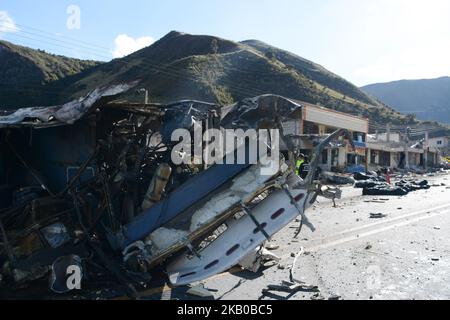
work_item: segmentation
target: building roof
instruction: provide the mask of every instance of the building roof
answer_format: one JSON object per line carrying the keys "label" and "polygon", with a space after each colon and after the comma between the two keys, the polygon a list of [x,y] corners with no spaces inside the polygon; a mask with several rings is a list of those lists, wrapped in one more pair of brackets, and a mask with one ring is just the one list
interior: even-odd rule
{"label": "building roof", "polygon": [[323,107],[317,106],[310,104],[304,104],[304,120],[325,125],[331,127],[346,129],[353,131],[367,133],[369,132],[369,121],[367,118],[359,117]]}

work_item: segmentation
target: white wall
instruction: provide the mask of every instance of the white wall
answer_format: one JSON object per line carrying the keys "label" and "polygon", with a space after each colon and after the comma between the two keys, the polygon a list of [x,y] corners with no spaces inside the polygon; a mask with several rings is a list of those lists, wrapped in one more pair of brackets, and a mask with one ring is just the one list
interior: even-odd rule
{"label": "white wall", "polygon": [[[428,146],[431,148],[445,148],[449,146],[449,138],[447,137],[438,137],[436,138],[430,138],[428,141]],[[440,141],[440,145],[439,143]]]}
{"label": "white wall", "polygon": [[[389,136],[389,141],[392,142],[400,142],[400,134],[397,132],[391,132]],[[379,133],[377,139],[375,140],[380,141],[387,142],[387,133]],[[375,136],[374,134],[373,136]]]}
{"label": "white wall", "polygon": [[311,106],[305,106],[305,120],[315,123],[328,126],[330,127],[347,129],[351,131],[366,133],[368,133],[368,120],[361,118],[348,115],[324,108],[320,108]]}

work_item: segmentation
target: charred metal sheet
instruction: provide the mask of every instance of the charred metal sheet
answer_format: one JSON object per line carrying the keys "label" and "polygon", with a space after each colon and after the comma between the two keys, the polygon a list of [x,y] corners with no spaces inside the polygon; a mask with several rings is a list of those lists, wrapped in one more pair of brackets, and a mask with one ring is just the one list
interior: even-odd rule
{"label": "charred metal sheet", "polygon": [[50,123],[72,124],[83,117],[88,111],[97,106],[112,100],[121,94],[136,86],[137,82],[131,82],[133,83],[115,85],[96,89],[83,98],[77,99],[60,106],[23,108],[19,109],[13,113],[5,116],[0,117],[0,129],[6,127],[11,127],[20,125],[27,126],[37,126]]}
{"label": "charred metal sheet", "polygon": [[161,134],[163,137],[165,142],[170,142],[172,132],[178,129],[189,129],[193,127],[194,123],[199,122],[208,118],[210,112],[218,113],[220,108],[218,105],[192,100],[184,100],[164,106],[165,114],[162,118],[162,123]]}
{"label": "charred metal sheet", "polygon": [[245,99],[237,103],[223,109],[222,114],[221,126],[225,128],[258,129],[277,128],[280,121],[283,122],[294,119],[301,119],[301,115],[302,105],[283,97],[275,95],[264,95],[258,97]]}

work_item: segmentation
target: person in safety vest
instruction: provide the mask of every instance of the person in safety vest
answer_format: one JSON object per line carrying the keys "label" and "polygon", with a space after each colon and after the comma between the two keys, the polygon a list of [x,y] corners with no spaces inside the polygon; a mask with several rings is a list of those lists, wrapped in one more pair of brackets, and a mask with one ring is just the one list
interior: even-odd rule
{"label": "person in safety vest", "polygon": [[309,170],[308,158],[303,154],[299,154],[298,159],[296,163],[296,174],[302,178],[304,179],[308,174]]}

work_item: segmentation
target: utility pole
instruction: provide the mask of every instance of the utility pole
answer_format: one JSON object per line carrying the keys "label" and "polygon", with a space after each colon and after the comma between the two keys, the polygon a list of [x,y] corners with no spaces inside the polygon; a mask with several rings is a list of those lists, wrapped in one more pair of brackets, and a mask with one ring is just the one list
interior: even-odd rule
{"label": "utility pole", "polygon": [[428,155],[429,137],[429,133],[427,130],[425,133],[425,137],[423,145],[424,153],[424,170],[427,170],[428,162]]}
{"label": "utility pole", "polygon": [[406,128],[405,141],[405,169],[409,169],[409,145],[410,127]]}
{"label": "utility pole", "polygon": [[143,88],[142,88],[138,90],[137,91],[138,94],[143,94],[144,96],[144,104],[146,104],[146,106],[149,102],[149,93],[147,89]]}
{"label": "utility pole", "polygon": [[391,138],[390,140],[391,134],[391,124],[389,123],[387,123],[386,128],[386,141],[389,142],[390,142]]}

